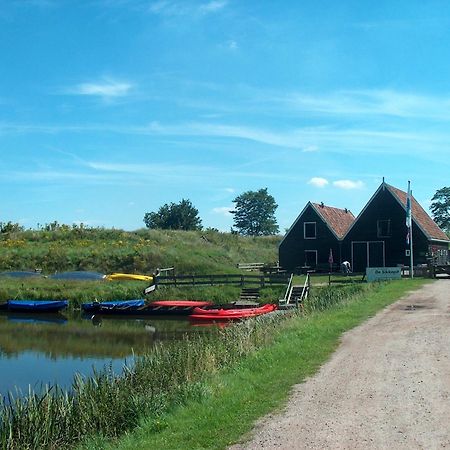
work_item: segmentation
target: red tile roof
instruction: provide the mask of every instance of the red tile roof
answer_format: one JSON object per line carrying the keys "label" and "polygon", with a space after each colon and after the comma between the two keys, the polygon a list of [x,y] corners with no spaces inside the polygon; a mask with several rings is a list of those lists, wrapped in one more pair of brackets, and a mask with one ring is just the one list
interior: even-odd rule
{"label": "red tile roof", "polygon": [[340,240],[343,237],[353,222],[355,218],[353,214],[347,209],[343,209],[327,206],[322,204],[312,203],[313,206],[316,211],[330,228],[337,236]]}
{"label": "red tile roof", "polygon": [[[427,236],[430,239],[450,241],[449,237],[444,233],[426,212],[416,200],[413,196],[412,198],[411,206],[412,208],[412,215],[413,219],[419,226]],[[399,189],[387,184],[385,184],[389,190],[399,201],[403,205],[406,211],[407,193]]]}

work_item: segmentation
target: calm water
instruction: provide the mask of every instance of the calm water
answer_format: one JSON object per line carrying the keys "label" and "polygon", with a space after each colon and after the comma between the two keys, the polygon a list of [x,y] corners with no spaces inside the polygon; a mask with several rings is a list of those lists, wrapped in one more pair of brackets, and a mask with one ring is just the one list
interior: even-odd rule
{"label": "calm water", "polygon": [[155,342],[178,339],[187,333],[206,331],[192,326],[187,319],[155,318],[124,319],[108,318],[93,320],[59,315],[47,316],[29,316],[18,314],[14,315],[2,313],[0,317],[0,395],[6,395],[9,391],[27,393],[30,387],[38,391],[46,384],[57,384],[62,387],[71,387],[75,372],[85,376],[91,375],[94,369],[99,370],[110,365],[116,373],[120,373],[125,363],[132,364],[134,355],[138,355],[153,346]]}

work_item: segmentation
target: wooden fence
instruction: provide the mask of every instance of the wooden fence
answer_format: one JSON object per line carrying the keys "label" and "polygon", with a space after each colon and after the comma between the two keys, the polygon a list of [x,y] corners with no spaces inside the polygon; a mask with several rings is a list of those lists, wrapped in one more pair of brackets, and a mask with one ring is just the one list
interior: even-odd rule
{"label": "wooden fence", "polygon": [[238,274],[210,274],[208,275],[169,275],[159,276],[156,281],[156,284],[160,286],[203,286],[226,285],[233,285],[242,287],[251,285],[261,287],[281,285],[285,285],[288,283],[289,275],[285,274],[258,275]]}

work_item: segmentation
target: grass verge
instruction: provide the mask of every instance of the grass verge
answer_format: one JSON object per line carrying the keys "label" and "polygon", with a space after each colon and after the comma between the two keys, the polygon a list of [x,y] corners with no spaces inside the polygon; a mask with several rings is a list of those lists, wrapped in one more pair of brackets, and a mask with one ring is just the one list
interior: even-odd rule
{"label": "grass verge", "polygon": [[413,280],[400,280],[366,289],[325,310],[327,306],[322,302],[314,305],[314,298],[308,306],[308,316],[294,316],[283,324],[271,343],[244,357],[227,369],[218,371],[203,381],[203,395],[197,400],[189,400],[183,405],[174,408],[160,416],[152,416],[142,420],[134,431],[121,438],[111,441],[98,437],[82,444],[82,449],[139,449],[156,448],[160,450],[171,449],[222,449],[235,442],[251,430],[255,420],[282,405],[286,400],[291,387],[316,372],[336,348],[342,333],[358,325],[384,307],[394,302],[406,293],[423,285],[426,280],[417,279]]}

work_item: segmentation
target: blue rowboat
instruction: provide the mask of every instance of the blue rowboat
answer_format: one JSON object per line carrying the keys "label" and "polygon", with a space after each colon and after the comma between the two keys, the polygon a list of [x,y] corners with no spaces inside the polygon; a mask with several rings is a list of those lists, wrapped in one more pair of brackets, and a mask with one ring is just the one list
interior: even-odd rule
{"label": "blue rowboat", "polygon": [[7,300],[6,306],[8,311],[21,312],[30,312],[43,313],[56,312],[60,311],[64,309],[68,306],[68,301],[66,300],[57,301],[53,300]]}
{"label": "blue rowboat", "polygon": [[135,311],[145,306],[145,300],[141,299],[135,300],[110,301],[104,302],[96,302],[86,303],[82,304],[82,309],[84,312],[95,313],[117,313],[117,314],[130,312]]}

